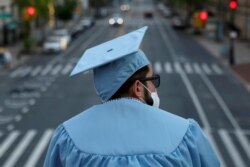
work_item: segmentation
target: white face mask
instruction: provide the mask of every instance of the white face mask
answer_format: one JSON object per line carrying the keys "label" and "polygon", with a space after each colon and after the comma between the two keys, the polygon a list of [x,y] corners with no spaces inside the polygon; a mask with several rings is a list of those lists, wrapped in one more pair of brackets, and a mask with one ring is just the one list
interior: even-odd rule
{"label": "white face mask", "polygon": [[160,104],[160,99],[158,95],[157,91],[153,92],[150,91],[145,85],[141,83],[145,89],[149,92],[151,97],[153,101],[153,105],[152,106],[159,108]]}

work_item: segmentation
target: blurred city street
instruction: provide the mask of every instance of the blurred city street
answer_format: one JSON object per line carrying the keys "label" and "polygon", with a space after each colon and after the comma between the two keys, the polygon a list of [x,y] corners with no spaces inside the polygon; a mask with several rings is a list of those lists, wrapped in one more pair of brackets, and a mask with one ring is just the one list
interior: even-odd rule
{"label": "blurred city street", "polygon": [[[123,20],[123,24],[111,25],[109,18],[112,14],[96,19],[94,24],[74,36],[66,50],[54,53],[46,53],[42,45],[30,55],[18,55],[22,45],[21,41],[8,47],[13,56],[13,67],[8,69],[0,68],[0,166],[7,167],[15,166],[19,167],[23,166],[27,167],[42,166],[50,139],[56,127],[63,122],[93,105],[100,103],[95,91],[91,72],[71,77],[69,75],[78,60],[86,49],[147,25],[148,30],[143,40],[141,47],[149,58],[155,73],[161,75],[161,85],[157,90],[161,101],[160,108],[185,118],[193,118],[198,122],[207,136],[221,162],[221,167],[250,167],[250,51],[249,44],[237,42],[235,46],[235,52],[236,66],[229,66],[228,58],[221,56],[221,49],[225,43],[219,42],[200,34],[194,34],[192,30],[182,30],[174,28],[172,20],[164,16],[158,4],[150,0],[135,0],[130,2],[130,10],[121,12],[120,16]],[[71,20],[66,27],[70,33],[77,25],[78,21]],[[38,30],[37,35],[40,35]]]}

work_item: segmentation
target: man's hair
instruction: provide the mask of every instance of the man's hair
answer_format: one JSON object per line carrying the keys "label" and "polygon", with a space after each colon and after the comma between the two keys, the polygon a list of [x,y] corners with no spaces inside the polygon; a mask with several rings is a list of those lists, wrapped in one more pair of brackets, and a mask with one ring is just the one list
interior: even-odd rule
{"label": "man's hair", "polygon": [[130,95],[129,94],[129,89],[134,82],[136,80],[140,78],[142,78],[146,77],[146,76],[150,69],[149,70],[149,65],[148,67],[147,65],[143,67],[138,70],[129,78],[127,80],[116,92],[110,99],[110,100],[120,98],[126,96]]}

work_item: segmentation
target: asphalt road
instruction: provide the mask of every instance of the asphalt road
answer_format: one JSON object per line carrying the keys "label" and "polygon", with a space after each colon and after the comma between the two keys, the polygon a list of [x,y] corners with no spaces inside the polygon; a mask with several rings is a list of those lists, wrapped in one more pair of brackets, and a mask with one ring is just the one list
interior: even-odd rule
{"label": "asphalt road", "polygon": [[8,72],[0,73],[0,152],[0,166],[6,167],[19,166],[31,167],[42,166],[48,144],[54,130],[59,124],[95,104],[100,103],[93,87],[92,72],[69,77],[70,72],[85,49],[146,25],[150,26],[142,43],[142,48],[148,56],[155,72],[161,74],[161,85],[158,91],[161,101],[161,108],[169,112],[188,118],[192,118],[199,122],[214,148],[223,166],[234,167],[245,167],[250,166],[250,94],[236,77],[232,74],[230,70],[222,65],[189,34],[185,32],[172,29],[170,20],[163,18],[155,8],[153,19],[145,19],[142,14],[144,7],[137,0],[137,6],[133,5],[131,11],[124,14],[125,22],[123,27],[110,27],[107,23],[107,19],[98,20],[96,25],[77,37],[66,51],[58,55],[47,55],[41,54],[35,55],[23,64]]}

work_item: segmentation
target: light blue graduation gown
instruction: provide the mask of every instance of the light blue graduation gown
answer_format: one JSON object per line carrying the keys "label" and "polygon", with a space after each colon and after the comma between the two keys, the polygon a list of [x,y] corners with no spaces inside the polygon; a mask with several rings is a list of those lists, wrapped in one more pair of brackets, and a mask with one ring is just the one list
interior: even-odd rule
{"label": "light blue graduation gown", "polygon": [[182,118],[165,111],[145,104],[137,100],[124,98],[124,99],[115,100],[94,106],[65,122],[57,128],[51,140],[45,160],[44,167],[62,167],[60,166],[75,167],[83,166],[92,167],[116,167],[120,166],[125,167],[212,167],[219,167],[219,162],[207,139],[199,126],[194,120]]}

